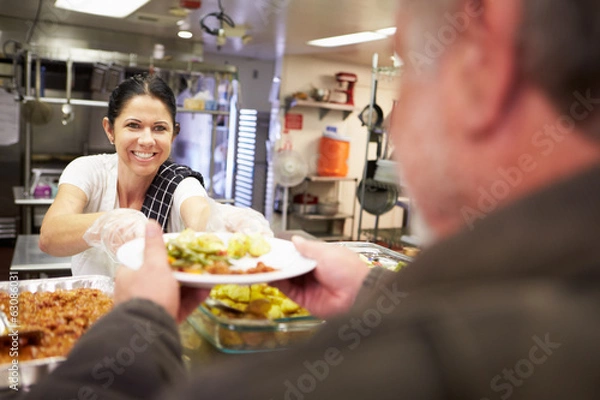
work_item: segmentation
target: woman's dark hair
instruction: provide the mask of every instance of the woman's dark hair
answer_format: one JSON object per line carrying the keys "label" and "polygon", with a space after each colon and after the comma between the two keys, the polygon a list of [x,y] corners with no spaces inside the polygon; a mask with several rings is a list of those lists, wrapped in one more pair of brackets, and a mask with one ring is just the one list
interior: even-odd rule
{"label": "woman's dark hair", "polygon": [[176,100],[173,92],[166,82],[158,76],[153,74],[143,73],[131,77],[125,80],[116,87],[111,94],[109,101],[107,117],[111,125],[114,125],[115,120],[120,114],[127,103],[134,97],[140,95],[149,95],[161,101],[167,108],[172,116],[174,128],[174,134],[178,133],[179,124],[175,123],[176,111]]}

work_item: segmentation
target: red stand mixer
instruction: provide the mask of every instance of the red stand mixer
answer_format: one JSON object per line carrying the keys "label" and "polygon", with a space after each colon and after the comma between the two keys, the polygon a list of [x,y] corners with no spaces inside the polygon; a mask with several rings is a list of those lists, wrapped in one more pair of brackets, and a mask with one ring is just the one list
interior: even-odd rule
{"label": "red stand mixer", "polygon": [[338,84],[338,88],[334,91],[335,95],[329,100],[332,102],[350,105],[354,105],[354,99],[353,94],[354,90],[354,86],[357,81],[357,75],[352,73],[344,72],[340,72],[335,75]]}

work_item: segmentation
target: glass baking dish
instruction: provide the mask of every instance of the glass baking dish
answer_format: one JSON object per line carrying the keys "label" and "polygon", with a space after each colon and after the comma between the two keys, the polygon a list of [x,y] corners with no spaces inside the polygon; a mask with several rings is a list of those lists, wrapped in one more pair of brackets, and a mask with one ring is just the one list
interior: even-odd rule
{"label": "glass baking dish", "polygon": [[285,349],[307,340],[317,331],[324,321],[311,316],[291,317],[274,320],[264,319],[250,319],[221,316],[214,315],[205,305],[200,305],[188,319],[189,324],[202,336],[219,350],[225,353],[240,354]]}

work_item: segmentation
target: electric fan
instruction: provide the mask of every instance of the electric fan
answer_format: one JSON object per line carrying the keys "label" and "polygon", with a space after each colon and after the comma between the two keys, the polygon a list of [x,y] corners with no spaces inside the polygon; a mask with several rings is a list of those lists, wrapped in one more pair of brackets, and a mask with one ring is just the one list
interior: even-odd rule
{"label": "electric fan", "polygon": [[282,211],[282,230],[286,231],[289,188],[296,186],[303,182],[308,173],[308,166],[300,154],[290,149],[285,149],[276,153],[273,160],[273,170],[275,182],[284,188],[284,193]]}

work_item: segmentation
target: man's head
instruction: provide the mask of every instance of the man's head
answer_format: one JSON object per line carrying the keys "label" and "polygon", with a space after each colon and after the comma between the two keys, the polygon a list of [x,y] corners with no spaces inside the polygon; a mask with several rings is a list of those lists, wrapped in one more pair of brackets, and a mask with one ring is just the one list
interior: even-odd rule
{"label": "man's head", "polygon": [[396,41],[397,50],[405,63],[400,88],[400,100],[395,112],[392,134],[404,179],[427,223],[438,236],[445,236],[466,225],[470,226],[498,208],[536,189],[600,161],[600,76],[596,71],[600,71],[600,29],[596,23],[600,17],[600,4],[591,0],[401,0]]}

